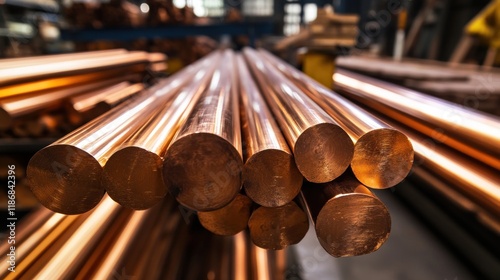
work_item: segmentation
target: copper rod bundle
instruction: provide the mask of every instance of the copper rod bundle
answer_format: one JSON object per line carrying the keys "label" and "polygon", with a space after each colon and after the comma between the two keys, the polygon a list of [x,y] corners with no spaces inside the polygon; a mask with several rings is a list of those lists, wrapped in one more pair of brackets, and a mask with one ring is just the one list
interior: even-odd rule
{"label": "copper rod bundle", "polygon": [[413,147],[405,135],[373,117],[368,112],[325,87],[291,66],[265,51],[261,50],[262,54],[305,93],[326,111],[330,116],[336,120],[355,142],[354,151],[351,167],[357,179],[366,186],[379,189],[390,188],[402,181],[408,175],[413,163]]}
{"label": "copper rod bundle", "polygon": [[297,167],[307,180],[314,182],[327,182],[333,180],[342,174],[350,164],[353,154],[353,142],[337,123],[322,109],[273,67],[265,63],[263,57],[254,50],[246,48],[244,52],[248,65],[262,89],[263,94],[275,116],[279,125],[293,152]]}
{"label": "copper rod bundle", "polygon": [[309,229],[309,224],[307,214],[293,201],[292,201],[282,206],[276,207],[266,207],[262,206],[254,210],[248,222],[251,240],[255,245],[265,249],[269,249],[278,250],[297,243],[301,241]]}
{"label": "copper rod bundle", "polygon": [[198,212],[198,217],[200,222],[204,228],[213,233],[219,235],[234,235],[246,229],[248,221],[250,217],[252,209],[252,202],[246,195],[239,194],[227,205],[217,210],[206,212]]}
{"label": "copper rod bundle", "polygon": [[[154,116],[150,119],[138,130],[131,135],[111,156],[104,167],[103,184],[111,198],[122,205],[133,209],[140,210],[149,208],[161,200],[167,194],[167,189],[163,181],[161,170],[163,162],[162,157],[170,141],[174,136],[179,126],[183,124],[201,94],[206,87],[214,67],[207,67],[207,69],[200,69],[191,82],[181,89],[179,93]],[[212,63],[216,66],[217,59]]]}
{"label": "copper rod bundle", "polygon": [[444,100],[422,94],[418,92],[358,74],[343,70],[339,70],[333,77],[337,88],[346,95],[390,117],[398,120],[426,135],[432,137],[457,150],[500,170],[500,129],[498,118],[476,111],[468,109]]}
{"label": "copper rod bundle", "polygon": [[104,188],[101,184],[102,166],[113,151],[112,149],[121,143],[150,117],[155,110],[174,95],[187,79],[209,60],[204,60],[193,65],[164,81],[148,89],[138,98],[126,103],[90,122],[36,153],[31,159],[28,165],[27,174],[31,190],[40,202],[46,207],[54,211],[66,214],[81,214],[95,207],[104,195]]}
{"label": "copper rod bundle", "polygon": [[118,78],[108,79],[103,81],[99,81],[73,87],[56,90],[43,94],[38,94],[30,97],[18,96],[13,97],[0,100],[0,130],[8,129],[12,124],[13,120],[49,108],[58,107],[62,105],[65,99],[80,94],[98,89],[109,86],[118,82],[124,81],[127,77],[116,77]]}
{"label": "copper rod bundle", "polygon": [[302,175],[296,167],[292,154],[281,132],[259,91],[248,70],[242,57],[239,54],[236,58],[240,84],[241,120],[245,146],[245,164],[242,172],[243,184],[246,193],[252,200],[261,205],[269,207],[282,206],[294,199],[298,194],[302,185]]}
{"label": "copper rod bundle", "polygon": [[74,59],[69,58],[59,61],[47,62],[47,63],[31,65],[21,65],[6,69],[0,69],[0,85],[7,85],[20,82],[38,79],[48,78],[62,74],[67,75],[98,70],[105,68],[138,64],[144,64],[148,62],[148,55],[144,52],[129,52],[125,53],[118,53],[104,56],[84,57],[77,57]]}
{"label": "copper rod bundle", "polygon": [[241,187],[241,177],[242,161],[239,110],[234,69],[234,54],[230,51],[224,51],[221,60],[211,78],[209,86],[202,95],[184,124],[173,139],[164,156],[163,177],[169,191],[183,206],[199,211],[209,211],[218,209],[228,204],[237,194]]}
{"label": "copper rod bundle", "polygon": [[379,249],[389,236],[391,228],[391,222],[390,215],[385,205],[369,190],[358,181],[350,170],[334,181],[322,184],[306,184],[303,188],[302,192],[315,225],[316,234],[321,245],[330,255],[337,257],[357,256],[370,253]]}

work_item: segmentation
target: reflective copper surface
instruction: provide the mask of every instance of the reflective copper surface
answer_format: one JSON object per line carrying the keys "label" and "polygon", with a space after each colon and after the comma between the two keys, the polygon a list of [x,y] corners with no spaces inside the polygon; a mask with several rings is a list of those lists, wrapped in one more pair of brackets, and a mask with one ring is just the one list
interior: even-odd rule
{"label": "reflective copper surface", "polygon": [[296,244],[301,241],[307,232],[309,227],[308,219],[306,214],[293,200],[283,206],[277,207],[266,207],[262,206],[253,211],[248,223],[250,231],[250,236],[252,241],[255,245],[265,249],[271,249],[275,250],[282,249],[290,245]]}
{"label": "reflective copper surface", "polygon": [[87,211],[96,206],[104,194],[104,189],[101,183],[102,167],[114,149],[147,120],[156,109],[174,96],[177,90],[197,71],[202,62],[191,65],[179,73],[149,88],[136,98],[119,106],[98,118],[90,122],[36,153],[31,159],[28,165],[27,174],[31,189],[37,199],[46,207],[54,211],[66,214],[79,214]]}
{"label": "reflective copper surface", "polygon": [[162,156],[165,152],[168,145],[178,129],[183,124],[210,80],[210,76],[214,69],[213,65],[217,65],[218,57],[213,57],[204,62],[203,67],[184,88],[154,116],[128,138],[111,156],[104,167],[103,180],[103,185],[112,199],[126,207],[138,210],[142,210],[151,207],[162,199],[167,194],[167,189],[163,181],[161,171],[163,163]]}
{"label": "reflective copper surface", "polygon": [[370,107],[404,123],[431,137],[435,138],[445,144],[482,161],[500,171],[500,119],[438,98],[422,94],[412,90],[340,69],[333,77],[337,88],[350,97]]}
{"label": "reflective copper surface", "polygon": [[293,157],[281,132],[250,74],[241,55],[237,55],[237,60],[240,88],[242,134],[243,134],[246,151],[245,157],[246,161],[242,171],[243,184],[246,193],[252,200],[261,205],[269,207],[282,206],[292,200],[299,194],[303,178],[296,166]]}
{"label": "reflective copper surface", "polygon": [[163,178],[170,192],[180,203],[189,208],[199,211],[210,211],[218,209],[230,203],[239,191],[241,187],[241,173],[242,165],[240,123],[234,59],[234,54],[230,51],[224,51],[221,60],[213,74],[208,87],[199,99],[184,125],[180,129],[168,148],[164,157]]}
{"label": "reflective copper surface", "polygon": [[219,235],[234,235],[244,230],[247,226],[248,220],[250,216],[252,208],[252,201],[246,196],[238,193],[237,196],[227,205],[217,210],[205,212],[198,212],[198,218],[203,227],[213,233]]}
{"label": "reflective copper surface", "polygon": [[391,228],[391,219],[387,207],[358,181],[349,168],[343,175],[332,182],[321,184],[305,184],[302,191],[309,209],[310,213],[315,224],[316,234],[321,245],[329,254],[335,257],[341,257],[356,256],[370,253],[379,249],[389,236]]}
{"label": "reflective copper surface", "polygon": [[347,134],[324,110],[281,74],[276,68],[253,49],[246,48],[244,52],[247,62],[259,85],[265,98],[273,113],[284,135],[293,151],[297,167],[307,180],[314,182],[328,182],[340,176],[350,164],[353,154],[353,143]]}
{"label": "reflective copper surface", "polygon": [[283,61],[265,51],[259,50],[269,60],[315,102],[321,106],[351,137],[354,141],[354,155],[350,166],[358,180],[365,185],[372,188],[382,189],[392,187],[399,183],[408,175],[413,163],[413,147],[405,135],[373,117],[370,113],[330,90]]}

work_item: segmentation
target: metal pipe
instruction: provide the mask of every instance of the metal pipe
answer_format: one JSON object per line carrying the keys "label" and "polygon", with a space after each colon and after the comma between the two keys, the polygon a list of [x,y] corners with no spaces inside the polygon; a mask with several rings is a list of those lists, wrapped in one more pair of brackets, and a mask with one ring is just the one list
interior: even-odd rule
{"label": "metal pipe", "polygon": [[242,56],[238,54],[236,58],[239,77],[240,91],[242,133],[245,145],[245,162],[242,173],[243,183],[246,195],[258,204],[269,207],[281,206],[293,200],[298,194],[302,185],[303,178],[296,166],[291,152],[280,130],[253,80]]}
{"label": "metal pipe", "polygon": [[163,175],[166,186],[179,203],[189,208],[199,211],[210,211],[218,209],[230,203],[240,190],[241,186],[241,175],[242,165],[240,123],[238,101],[234,69],[233,53],[228,50],[223,52],[221,61],[212,76],[210,84],[200,98],[186,122],[180,129],[168,148],[164,156]]}
{"label": "metal pipe", "polygon": [[109,55],[102,57],[93,57],[70,59],[34,65],[23,65],[16,67],[5,69],[0,69],[0,85],[8,85],[25,81],[32,81],[36,79],[42,79],[56,76],[77,74],[81,73],[94,71],[112,67],[123,66],[137,64],[146,64],[148,61],[147,53],[143,52],[127,52],[129,53]]}
{"label": "metal pipe", "polygon": [[[162,156],[178,129],[186,120],[201,95],[208,85],[214,67],[209,65],[207,68],[199,70],[189,83],[181,89],[179,93],[161,110],[128,138],[111,156],[104,167],[102,182],[111,198],[123,206],[137,210],[141,210],[149,208],[163,199],[167,192],[167,188],[162,177],[161,170],[163,163]],[[212,61],[212,65],[217,65],[218,58]]]}
{"label": "metal pipe", "polygon": [[431,137],[435,138],[445,144],[476,159],[480,160],[500,171],[500,119],[480,112],[465,108],[453,103],[430,96],[425,95],[415,91],[391,84],[362,75],[339,69],[333,76],[337,88],[349,97],[404,123]]}
{"label": "metal pipe", "polygon": [[125,103],[83,126],[36,153],[30,160],[27,170],[27,178],[30,183],[30,187],[36,198],[46,207],[54,211],[66,214],[81,214],[95,207],[104,195],[104,188],[101,184],[102,167],[114,148],[124,140],[148,119],[151,114],[160,106],[175,95],[176,91],[196,72],[210,62],[209,58],[192,65],[177,74],[146,90],[138,98]]}
{"label": "metal pipe", "polygon": [[252,200],[246,196],[238,193],[237,196],[227,205],[217,210],[205,212],[198,212],[198,217],[201,224],[204,228],[213,233],[219,235],[234,235],[246,229],[248,221],[250,217],[252,209]]}
{"label": "metal pipe", "polygon": [[285,75],[341,125],[344,130],[350,135],[354,142],[354,154],[351,164],[351,168],[358,180],[366,186],[378,189],[390,188],[402,181],[408,174],[412,167],[414,154],[412,145],[405,135],[373,117],[370,113],[330,90],[278,58],[265,51],[259,50],[263,55]]}
{"label": "metal pipe", "polygon": [[247,48],[243,50],[248,64],[260,86],[264,97],[273,112],[284,135],[293,151],[297,167],[307,180],[313,182],[327,182],[335,179],[345,171],[351,162],[353,154],[353,142],[337,123],[318,105],[287,79],[276,69],[268,63],[254,50]]}
{"label": "metal pipe", "polygon": [[416,157],[416,165],[422,166],[426,170],[447,182],[459,191],[474,200],[477,204],[482,206],[495,215],[500,216],[500,176],[498,171],[487,167],[476,161],[467,158],[457,152],[435,143],[426,139],[417,133],[384,116],[382,120],[392,126],[406,134],[414,146]]}
{"label": "metal pipe", "polygon": [[309,227],[308,218],[305,212],[293,201],[292,201],[283,206],[277,207],[266,207],[262,206],[254,210],[248,222],[251,240],[255,245],[265,249],[279,250],[291,245],[296,244],[301,241],[307,232]]}
{"label": "metal pipe", "polygon": [[53,91],[51,91],[45,94],[39,94],[28,97],[20,96],[16,96],[0,100],[0,130],[5,130],[9,128],[14,120],[43,110],[52,109],[62,106],[64,100],[73,96],[105,87],[109,86],[116,83],[124,81],[127,78],[132,78],[130,77],[119,77],[102,81],[99,81]]}
{"label": "metal pipe", "polygon": [[315,225],[316,234],[321,245],[329,254],[335,257],[341,257],[356,256],[370,253],[379,249],[389,236],[391,228],[391,220],[387,207],[357,180],[349,168],[342,176],[331,182],[323,184],[307,185],[303,187],[302,192]]}

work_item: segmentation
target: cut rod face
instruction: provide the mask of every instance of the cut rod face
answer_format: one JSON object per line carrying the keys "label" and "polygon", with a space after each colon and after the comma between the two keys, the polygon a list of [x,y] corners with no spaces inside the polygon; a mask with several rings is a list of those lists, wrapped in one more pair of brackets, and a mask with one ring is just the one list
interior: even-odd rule
{"label": "cut rod face", "polygon": [[391,222],[390,215],[386,206],[355,178],[349,169],[345,174],[332,182],[321,184],[308,184],[304,186],[302,191],[315,223],[316,234],[321,245],[329,254],[335,257],[341,257],[356,256],[370,253],[379,249],[389,236],[391,228]]}
{"label": "cut rod face", "polygon": [[239,111],[235,80],[233,53],[226,50],[222,55],[221,63],[219,63],[211,78],[209,85],[196,104],[186,122],[181,128],[168,148],[164,157],[163,176],[166,185],[172,195],[184,206],[199,211],[212,211],[223,207],[231,202],[241,188],[241,176],[242,162]]}
{"label": "cut rod face", "polygon": [[301,241],[307,232],[309,227],[308,219],[306,213],[293,201],[292,201],[283,206],[277,207],[266,207],[262,206],[253,211],[248,223],[250,231],[250,236],[252,241],[255,245],[265,249],[271,249],[276,250],[283,249],[290,245],[296,244]]}
{"label": "cut rod face", "polygon": [[242,57],[238,54],[237,62],[240,85],[240,98],[242,106],[242,129],[246,150],[246,161],[242,171],[243,184],[246,193],[252,200],[261,205],[269,207],[275,207],[284,205],[294,199],[298,194],[302,185],[303,178],[296,166],[293,157],[281,132],[259,91],[248,70]]}
{"label": "cut rod face", "polygon": [[495,168],[500,170],[500,119],[474,110],[464,108],[450,102],[415,91],[358,74],[343,70],[339,70],[333,77],[337,88],[350,97],[374,109],[401,121],[410,126],[431,137],[437,137],[445,144],[482,161]]}
{"label": "cut rod face", "polygon": [[393,187],[404,179],[412,168],[414,154],[412,144],[405,135],[375,118],[368,112],[332,91],[278,58],[265,51],[259,50],[270,61],[285,75],[313,100],[323,108],[330,116],[336,120],[355,142],[354,151],[351,167],[357,179],[365,185],[371,188],[381,189]]}
{"label": "cut rod face", "polygon": [[234,235],[246,229],[248,221],[250,217],[252,205],[252,201],[246,196],[239,193],[229,204],[217,210],[206,212],[198,212],[198,217],[200,222],[204,228],[213,233],[219,235]]}
{"label": "cut rod face", "polygon": [[[131,135],[107,161],[103,172],[103,185],[111,198],[123,206],[137,210],[143,210],[151,207],[162,199],[167,194],[167,189],[163,181],[161,172],[163,163],[162,156],[178,128],[185,120],[207,85],[214,67],[208,67],[204,69],[200,69],[189,83],[167,104],[141,128]],[[216,66],[216,59],[212,62]]]}
{"label": "cut rod face", "polygon": [[53,211],[65,214],[81,214],[95,207],[104,195],[104,189],[101,184],[102,167],[107,159],[107,154],[123,141],[150,117],[154,109],[173,97],[175,93],[202,65],[203,60],[190,66],[183,71],[148,89],[136,99],[127,102],[83,126],[36,153],[31,159],[28,165],[27,174],[31,190],[39,202],[46,207]]}
{"label": "cut rod face", "polygon": [[314,182],[328,182],[340,176],[347,168],[352,160],[353,152],[353,143],[345,131],[318,105],[287,79],[265,59],[254,50],[247,47],[244,51],[247,62],[261,88],[263,95],[274,114],[283,133],[293,151],[297,167],[307,180]]}

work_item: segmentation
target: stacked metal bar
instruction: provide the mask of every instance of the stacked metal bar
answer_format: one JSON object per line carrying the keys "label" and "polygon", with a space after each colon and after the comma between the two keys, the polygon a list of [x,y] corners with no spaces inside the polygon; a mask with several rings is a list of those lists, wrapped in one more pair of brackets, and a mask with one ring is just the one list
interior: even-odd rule
{"label": "stacked metal bar", "polygon": [[[310,219],[314,225],[318,239],[327,252],[336,257],[363,255],[377,250],[389,237],[391,222],[387,208],[368,188],[389,188],[403,180],[410,170],[413,160],[413,148],[407,137],[345,99],[324,88],[268,53],[246,48],[240,55],[228,50],[215,52],[144,91],[137,97],[121,104],[36,153],[28,164],[27,177],[32,191],[41,204],[55,213],[35,219],[41,227],[28,229],[19,248],[18,265],[23,277],[38,279],[50,278],[105,279],[124,274],[141,275],[140,279],[174,278],[179,275],[184,279],[199,279],[199,273],[211,273],[209,278],[258,278],[275,273],[275,266],[263,260],[277,259],[272,250],[267,253],[258,248],[278,250],[299,242],[307,232]],[[202,227],[218,235],[236,235],[223,241],[193,241],[186,223],[195,212]],[[205,257],[202,248],[208,245],[218,249],[207,259],[216,260],[194,269],[190,265]],[[73,101],[73,108],[87,108],[85,95]],[[255,258],[251,266],[257,275],[249,275],[246,259]],[[232,263],[231,254],[239,255],[229,272],[223,262]],[[114,89],[122,90],[129,85],[117,84]],[[143,256],[139,262],[127,255]],[[249,247],[247,238],[258,247]],[[241,234],[248,228],[248,236]],[[186,248],[193,253],[186,256]]]}
{"label": "stacked metal bar", "polygon": [[130,52],[120,49],[112,50],[12,59],[5,59],[0,61],[0,137],[59,137],[101,114],[130,96],[141,91],[143,83],[148,80],[152,68],[157,68],[158,63],[165,64],[166,56],[162,54],[149,54],[145,52]]}

